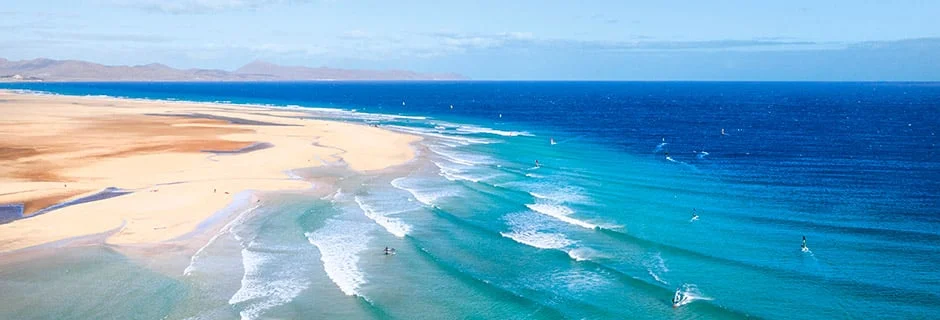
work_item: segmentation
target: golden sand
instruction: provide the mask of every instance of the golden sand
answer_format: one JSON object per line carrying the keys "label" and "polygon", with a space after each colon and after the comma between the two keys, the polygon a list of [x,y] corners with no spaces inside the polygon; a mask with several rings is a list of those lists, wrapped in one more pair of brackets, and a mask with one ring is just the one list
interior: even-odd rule
{"label": "golden sand", "polygon": [[[27,217],[0,226],[0,253],[70,238],[116,230],[106,241],[113,244],[153,243],[172,239],[193,231],[198,224],[229,204],[236,193],[245,190],[285,190],[310,188],[309,183],[288,178],[287,170],[321,165],[321,160],[332,161],[341,160],[354,170],[364,171],[381,169],[406,162],[415,156],[411,145],[417,137],[372,127],[339,122],[301,119],[308,114],[299,111],[230,105],[23,94],[0,90],[0,184],[0,204],[23,204]],[[109,187],[131,190],[132,194],[69,206],[32,217],[28,215],[57,203],[93,194]],[[240,153],[215,153],[206,151],[235,151],[256,145],[256,150]]]}

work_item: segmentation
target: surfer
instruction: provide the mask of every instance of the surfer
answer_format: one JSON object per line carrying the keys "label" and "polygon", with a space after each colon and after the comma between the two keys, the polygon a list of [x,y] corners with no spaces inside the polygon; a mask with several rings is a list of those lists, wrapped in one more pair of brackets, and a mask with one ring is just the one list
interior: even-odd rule
{"label": "surfer", "polygon": [[699,217],[696,212],[696,210],[697,209],[693,208],[693,213],[692,211],[691,220],[689,221],[694,221],[699,219]]}
{"label": "surfer", "polygon": [[721,135],[724,136],[726,135],[725,130],[724,128],[721,128]]}
{"label": "surfer", "polygon": [[384,252],[385,255],[389,255],[394,253],[395,251],[395,249],[393,248],[385,247]]}
{"label": "surfer", "polygon": [[802,238],[801,250],[805,252],[805,251],[809,250],[808,249],[806,245],[806,239],[805,234]]}
{"label": "surfer", "polygon": [[677,288],[676,292],[675,292],[673,300],[672,300],[674,308],[675,307],[677,307],[681,301],[683,297],[681,293],[681,288]]}
{"label": "surfer", "polygon": [[539,161],[537,160],[535,160],[535,166],[536,168],[540,168],[540,166],[541,166]]}
{"label": "surfer", "polygon": [[550,144],[552,145],[556,145],[556,143],[554,139],[552,138],[554,137],[550,138]]}

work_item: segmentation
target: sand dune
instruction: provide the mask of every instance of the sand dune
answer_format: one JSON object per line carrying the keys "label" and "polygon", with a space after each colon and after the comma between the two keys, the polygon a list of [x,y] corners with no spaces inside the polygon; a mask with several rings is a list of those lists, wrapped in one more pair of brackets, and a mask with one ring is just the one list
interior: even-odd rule
{"label": "sand dune", "polygon": [[[69,238],[117,230],[107,241],[116,244],[159,242],[181,236],[195,229],[197,225],[231,202],[234,195],[242,190],[284,190],[310,188],[309,183],[292,179],[286,174],[287,170],[320,165],[322,160],[345,162],[351,169],[361,171],[376,170],[403,163],[414,157],[411,143],[419,138],[377,128],[338,122],[300,119],[308,114],[293,110],[227,105],[24,94],[0,91],[0,172],[0,205],[23,205],[24,218],[0,225],[0,253]],[[109,187],[124,189],[131,193],[102,200],[87,202],[49,211],[49,206],[95,194]]]}

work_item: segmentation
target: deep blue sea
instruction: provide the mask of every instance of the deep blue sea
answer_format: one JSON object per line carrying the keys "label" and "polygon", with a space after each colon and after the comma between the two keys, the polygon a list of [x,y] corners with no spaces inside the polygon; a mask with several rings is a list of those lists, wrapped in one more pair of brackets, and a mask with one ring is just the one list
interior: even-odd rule
{"label": "deep blue sea", "polygon": [[[574,82],[299,82],[295,83],[5,83],[0,87],[53,93],[339,109],[332,119],[373,123],[389,129],[421,135],[419,158],[403,172],[350,176],[330,203],[317,199],[284,199],[281,208],[245,224],[253,242],[240,248],[245,270],[232,271],[237,291],[221,308],[247,318],[556,319],[720,319],[752,317],[778,319],[929,319],[940,313],[940,140],[940,83]],[[386,245],[399,249],[393,260],[373,253]],[[686,297],[677,309],[670,302],[677,289]],[[184,289],[153,290],[154,295],[186,294]],[[264,244],[296,251],[258,250]],[[800,250],[805,235],[808,250]]]}

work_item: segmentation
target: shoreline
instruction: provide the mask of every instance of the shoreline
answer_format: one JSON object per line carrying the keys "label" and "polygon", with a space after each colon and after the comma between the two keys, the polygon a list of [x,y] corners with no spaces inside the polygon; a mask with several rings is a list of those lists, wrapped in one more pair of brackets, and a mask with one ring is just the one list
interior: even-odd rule
{"label": "shoreline", "polygon": [[[112,245],[138,245],[171,241],[213,228],[213,219],[233,203],[235,194],[250,192],[253,198],[266,191],[310,190],[312,183],[298,179],[290,170],[322,166],[330,162],[338,162],[357,172],[370,172],[406,163],[415,157],[414,144],[420,137],[346,122],[318,120],[317,110],[270,106],[65,95],[0,89],[0,107],[9,120],[0,120],[0,163],[8,167],[0,173],[0,205],[26,205],[29,201],[61,194],[67,191],[73,193],[32,211],[23,210],[24,217],[0,225],[0,254],[19,252],[45,244],[96,234],[119,227],[118,231],[103,242]],[[34,212],[96,194],[108,188],[117,188],[131,192],[121,196],[69,205],[34,216]],[[36,174],[31,165],[38,166],[46,176]],[[122,139],[121,135],[131,135],[133,139]]]}
{"label": "shoreline", "polygon": [[330,107],[320,107],[307,105],[289,104],[256,103],[252,102],[234,102],[230,100],[190,100],[171,98],[143,98],[123,96],[115,96],[103,94],[69,94],[38,90],[26,89],[22,89],[0,88],[0,94],[7,93],[25,95],[82,98],[95,99],[106,99],[122,101],[145,102],[174,103],[193,105],[202,105],[221,108],[228,107],[240,109],[244,108],[257,109],[262,109],[270,111],[297,111],[308,116],[314,115],[319,113],[334,114],[346,113],[360,115],[365,117],[376,116],[380,116],[403,119],[422,120],[429,119],[425,116],[394,114],[360,112],[358,108]]}

